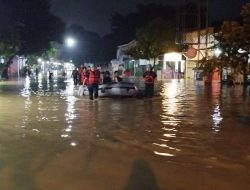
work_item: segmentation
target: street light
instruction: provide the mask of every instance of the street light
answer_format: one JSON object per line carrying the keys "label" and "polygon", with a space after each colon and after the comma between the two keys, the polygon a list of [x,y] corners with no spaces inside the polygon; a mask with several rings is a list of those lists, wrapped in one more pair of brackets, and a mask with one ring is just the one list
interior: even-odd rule
{"label": "street light", "polygon": [[43,62],[42,61],[42,58],[38,58],[37,61],[39,63]]}
{"label": "street light", "polygon": [[222,50],[218,48],[217,47],[214,51],[215,56],[218,57],[221,55],[222,51]]}
{"label": "street light", "polygon": [[75,46],[76,42],[74,38],[70,37],[67,37],[65,41],[66,45],[71,48],[71,47]]}
{"label": "street light", "polygon": [[[65,44],[67,47],[72,49],[75,45],[76,43],[76,41],[73,37],[69,36],[65,39]],[[70,60],[70,64],[74,63],[72,62],[74,61]],[[64,67],[65,69],[65,66]]]}

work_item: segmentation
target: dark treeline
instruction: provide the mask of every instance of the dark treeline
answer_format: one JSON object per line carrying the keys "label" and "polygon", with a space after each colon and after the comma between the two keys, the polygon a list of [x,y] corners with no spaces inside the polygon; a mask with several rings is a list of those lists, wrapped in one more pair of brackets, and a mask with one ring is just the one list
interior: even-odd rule
{"label": "dark treeline", "polygon": [[146,25],[151,21],[157,18],[161,18],[172,23],[175,23],[176,17],[176,8],[168,5],[161,5],[153,4],[143,5],[141,4],[136,6],[136,11],[124,16],[117,12],[114,12],[111,16],[111,28],[112,32],[106,35],[102,38],[101,51],[99,55],[99,59],[105,61],[109,61],[110,59],[115,58],[117,46],[122,44],[127,43],[136,38],[136,31]]}
{"label": "dark treeline", "polygon": [[62,36],[64,32],[64,25],[63,21],[59,18],[50,13],[50,5],[48,0],[36,0],[32,1],[28,0],[0,0],[0,54],[6,56],[16,55],[20,55],[41,54],[47,50],[50,49],[50,45],[52,41],[62,42]]}
{"label": "dark treeline", "polygon": [[[150,4],[145,5],[141,4],[136,6],[136,11],[126,15],[122,15],[117,12],[112,13],[111,18],[111,32],[107,34],[100,38],[97,33],[93,33],[85,30],[81,27],[76,25],[70,27],[68,33],[76,34],[76,36],[80,38],[77,50],[66,50],[74,54],[74,61],[79,63],[80,59],[83,62],[91,62],[108,63],[112,59],[116,57],[117,46],[127,43],[131,41],[136,38],[136,34],[138,30],[144,27],[154,20],[160,18],[164,20],[171,25],[175,27],[177,32],[178,32],[177,28],[197,29],[197,20],[198,8],[196,3],[191,3],[180,7],[176,7],[168,5]],[[203,14],[201,18],[204,22],[204,8],[200,9]],[[65,50],[64,52],[66,55],[67,53]],[[182,32],[181,30],[178,31]]]}
{"label": "dark treeline", "polygon": [[[65,25],[58,17],[51,14],[50,9],[50,0],[0,0],[0,55],[8,56],[17,55],[35,55],[39,56],[51,50],[52,41],[61,44],[58,56],[62,59],[72,59],[78,66],[84,62],[107,63],[116,57],[117,46],[127,43],[136,38],[137,34],[137,31],[144,27],[154,20],[160,18],[176,28],[184,27],[195,28],[197,25],[197,20],[188,14],[191,12],[195,15],[198,11],[197,5],[194,3],[184,6],[187,8],[179,8],[168,5],[148,4],[146,5],[140,4],[136,6],[136,11],[126,15],[122,15],[115,11],[111,16],[111,32],[101,37],[97,33],[85,30],[82,26],[77,25],[73,25],[65,29]],[[77,43],[76,47],[71,49],[64,47],[64,38],[70,35],[76,39]],[[183,10],[188,10],[189,12],[186,11],[186,17],[179,17],[180,13],[185,12]]]}
{"label": "dark treeline", "polygon": [[[108,61],[116,56],[117,46],[123,44],[127,43],[136,38],[137,31],[144,27],[154,20],[159,18],[164,20],[170,25],[174,27],[176,32],[175,36],[178,37],[178,32],[181,33],[186,29],[190,30],[199,28],[197,17],[199,12],[199,8],[197,4],[191,2],[191,3],[178,7],[168,5],[148,4],[146,5],[140,4],[136,6],[136,11],[124,16],[117,12],[114,12],[111,16],[111,32],[103,37],[101,41],[101,46],[98,58],[99,58],[99,61]],[[200,8],[201,18],[201,22],[200,28],[205,26],[205,12],[204,4],[201,4],[201,10]]]}

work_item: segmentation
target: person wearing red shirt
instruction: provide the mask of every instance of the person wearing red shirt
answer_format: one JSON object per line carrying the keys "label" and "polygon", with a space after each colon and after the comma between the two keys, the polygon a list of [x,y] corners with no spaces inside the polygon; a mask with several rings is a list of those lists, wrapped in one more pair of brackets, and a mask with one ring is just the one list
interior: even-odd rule
{"label": "person wearing red shirt", "polygon": [[130,77],[131,75],[131,73],[129,69],[126,69],[123,74],[124,74],[124,77]]}
{"label": "person wearing red shirt", "polygon": [[84,86],[88,84],[87,72],[87,68],[85,67],[83,67],[80,73],[80,76],[81,84]]}
{"label": "person wearing red shirt", "polygon": [[144,80],[145,78],[145,97],[152,98],[154,93],[154,83],[157,76],[155,72],[154,73],[153,69],[151,65],[148,65],[147,68],[146,72],[143,75]]}
{"label": "person wearing red shirt", "polygon": [[88,72],[86,76],[87,80],[88,80],[87,84],[89,93],[89,96],[90,100],[93,100],[98,98],[98,91],[100,80],[100,72],[97,68],[96,66],[91,66],[91,68]]}

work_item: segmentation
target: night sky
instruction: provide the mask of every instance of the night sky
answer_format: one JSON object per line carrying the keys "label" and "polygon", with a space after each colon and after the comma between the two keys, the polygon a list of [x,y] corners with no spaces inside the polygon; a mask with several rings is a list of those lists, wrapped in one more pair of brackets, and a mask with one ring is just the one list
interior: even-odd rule
{"label": "night sky", "polygon": [[[52,0],[52,10],[54,14],[58,16],[69,25],[72,24],[77,24],[82,25],[85,29],[99,33],[101,36],[109,32],[110,32],[110,14],[115,11],[119,12],[125,15],[136,10],[134,9],[139,2],[144,4],[148,3],[167,4],[174,5],[189,1],[187,0]],[[209,0],[209,20],[213,21],[225,19],[231,19],[240,16],[240,12],[242,7],[246,2],[250,2],[250,0]]]}

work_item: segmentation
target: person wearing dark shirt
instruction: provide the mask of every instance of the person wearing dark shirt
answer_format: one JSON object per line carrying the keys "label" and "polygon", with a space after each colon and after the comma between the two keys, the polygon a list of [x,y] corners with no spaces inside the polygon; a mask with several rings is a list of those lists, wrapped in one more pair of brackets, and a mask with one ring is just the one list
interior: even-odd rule
{"label": "person wearing dark shirt", "polygon": [[78,81],[78,78],[79,72],[77,68],[75,68],[72,72],[73,82],[74,80],[74,85],[77,85]]}
{"label": "person wearing dark shirt", "polygon": [[103,80],[103,84],[107,84],[112,82],[112,80],[110,76],[110,72],[108,71],[107,70],[104,74]]}
{"label": "person wearing dark shirt", "polygon": [[117,71],[115,71],[114,74],[114,82],[122,82],[122,78],[119,76],[119,72]]}

